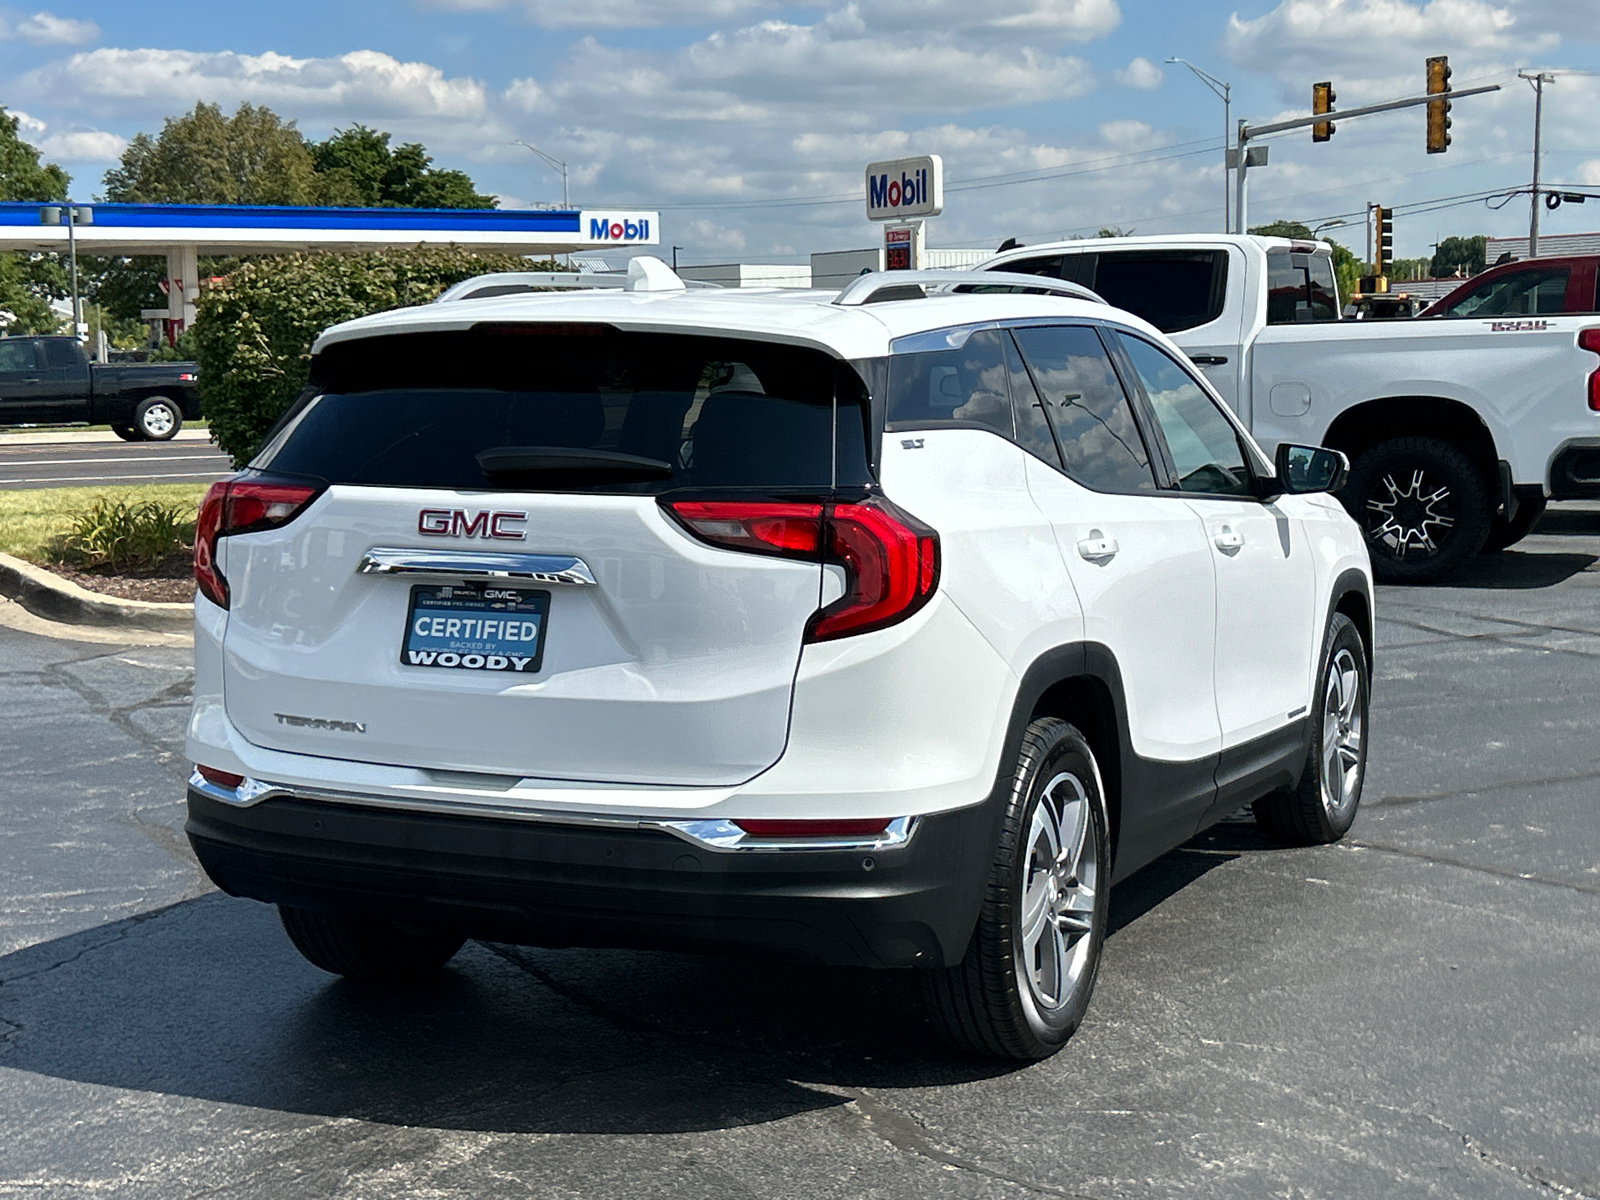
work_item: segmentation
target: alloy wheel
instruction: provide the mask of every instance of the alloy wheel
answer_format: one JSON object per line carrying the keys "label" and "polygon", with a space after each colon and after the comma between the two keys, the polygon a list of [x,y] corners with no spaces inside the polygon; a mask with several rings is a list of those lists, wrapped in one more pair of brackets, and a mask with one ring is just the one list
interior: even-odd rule
{"label": "alloy wheel", "polygon": [[1365,527],[1368,538],[1382,545],[1393,558],[1426,557],[1439,552],[1441,542],[1455,526],[1455,512],[1451,489],[1422,468],[1415,468],[1406,480],[1404,473],[1387,473],[1377,480],[1367,495]]}
{"label": "alloy wheel", "polygon": [[1360,703],[1361,683],[1360,670],[1351,651],[1341,647],[1333,658],[1328,671],[1323,712],[1321,765],[1322,803],[1330,819],[1340,820],[1359,794],[1364,719]]}
{"label": "alloy wheel", "polygon": [[158,440],[171,431],[176,418],[172,409],[164,404],[153,404],[145,411],[141,419],[141,425],[144,432],[150,437]]}
{"label": "alloy wheel", "polygon": [[1094,835],[1092,803],[1082,782],[1070,771],[1055,775],[1045,786],[1030,823],[1021,904],[1018,967],[1037,1006],[1051,1012],[1069,1005],[1090,962],[1096,894],[1101,881],[1097,839]]}

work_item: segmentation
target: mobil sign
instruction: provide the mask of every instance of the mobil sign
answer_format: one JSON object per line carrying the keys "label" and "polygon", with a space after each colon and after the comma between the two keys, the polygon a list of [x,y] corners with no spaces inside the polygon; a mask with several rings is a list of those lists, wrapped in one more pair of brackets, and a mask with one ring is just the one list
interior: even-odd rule
{"label": "mobil sign", "polygon": [[658,214],[654,212],[633,212],[582,210],[579,215],[580,237],[586,242],[596,245],[623,244],[659,244]]}
{"label": "mobil sign", "polygon": [[937,215],[942,211],[942,160],[937,154],[870,163],[866,169],[867,215],[870,220],[896,220]]}

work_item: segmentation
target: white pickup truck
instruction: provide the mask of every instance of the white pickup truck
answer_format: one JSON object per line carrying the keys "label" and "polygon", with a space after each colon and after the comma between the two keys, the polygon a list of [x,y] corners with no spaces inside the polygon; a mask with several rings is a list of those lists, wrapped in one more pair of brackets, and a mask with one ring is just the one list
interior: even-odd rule
{"label": "white pickup truck", "polygon": [[1328,244],[1220,234],[1078,240],[1007,249],[981,268],[1044,275],[1077,281],[1170,334],[1270,453],[1281,442],[1324,445],[1347,453],[1352,470],[1340,497],[1363,528],[1377,577],[1394,582],[1425,582],[1441,577],[1481,551],[1505,549],[1525,534],[1550,500],[1600,496],[1600,316],[1495,314],[1384,322],[1342,321]]}

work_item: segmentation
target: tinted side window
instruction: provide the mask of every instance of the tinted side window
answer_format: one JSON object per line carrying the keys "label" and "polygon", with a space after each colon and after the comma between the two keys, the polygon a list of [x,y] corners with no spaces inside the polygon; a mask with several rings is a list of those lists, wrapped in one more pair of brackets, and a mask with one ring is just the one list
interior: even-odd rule
{"label": "tinted side window", "polygon": [[1283,250],[1268,252],[1268,278],[1267,323],[1273,325],[1337,320],[1340,312],[1331,257]]}
{"label": "tinted side window", "polygon": [[70,370],[80,365],[80,360],[69,341],[61,340],[52,340],[44,343],[47,354],[48,367],[52,370]]}
{"label": "tinted side window", "polygon": [[1138,315],[1166,333],[1191,329],[1214,320],[1221,314],[1226,299],[1227,251],[1101,251],[1091,287],[1110,304]]}
{"label": "tinted side window", "polygon": [[1045,414],[1045,406],[1037,392],[1014,342],[1007,336],[1004,343],[1014,405],[1017,443],[1029,452],[1057,469],[1062,469],[1062,460],[1048,419]]}
{"label": "tinted side window", "polygon": [[1124,334],[1119,337],[1154,413],[1160,435],[1167,448],[1181,490],[1216,495],[1251,495],[1251,480],[1237,432],[1220,409],[1179,364],[1160,349],[1138,338]]}
{"label": "tinted side window", "polygon": [[1010,273],[1039,275],[1054,278],[1060,277],[1062,256],[1058,254],[1017,260],[999,265],[993,269]]}
{"label": "tinted side window", "polygon": [[1153,492],[1156,487],[1153,471],[1130,405],[1096,330],[1082,326],[1050,326],[1019,329],[1014,332],[1054,429],[1068,476],[1085,486],[1103,492]]}
{"label": "tinted side window", "polygon": [[979,423],[1010,439],[1014,431],[1002,346],[1005,335],[994,329],[973,332],[959,348],[894,355],[889,360],[888,422],[910,425],[927,425],[954,421]]}
{"label": "tinted side window", "polygon": [[18,339],[0,338],[0,371],[31,371],[36,369],[35,342],[29,339]]}
{"label": "tinted side window", "polygon": [[1547,315],[1563,312],[1570,271],[1567,267],[1528,270],[1506,273],[1479,285],[1447,308],[1443,315],[1457,317],[1515,315]]}

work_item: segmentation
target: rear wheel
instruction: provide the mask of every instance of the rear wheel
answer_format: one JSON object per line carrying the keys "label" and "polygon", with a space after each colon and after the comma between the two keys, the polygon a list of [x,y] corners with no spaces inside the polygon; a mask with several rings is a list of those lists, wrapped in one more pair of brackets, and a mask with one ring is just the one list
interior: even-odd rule
{"label": "rear wheel", "polygon": [[168,440],[175,436],[182,425],[182,414],[178,404],[164,396],[152,396],[140,401],[134,412],[134,428],[141,437],[148,440]]}
{"label": "rear wheel", "polygon": [[1063,720],[1048,718],[1033,721],[1025,733],[977,927],[961,964],[923,975],[924,994],[932,1021],[946,1042],[968,1052],[1015,1059],[1039,1059],[1056,1052],[1076,1030],[1085,1014],[1097,975],[1108,918],[1110,874],[1108,822],[1100,777],[1092,750],[1079,731]]}
{"label": "rear wheel", "polygon": [[1376,445],[1357,458],[1341,496],[1362,529],[1377,579],[1393,583],[1425,583],[1439,579],[1476,554],[1484,544],[1493,515],[1484,479],[1472,460],[1454,445],[1436,439],[1413,437],[1393,439]]}
{"label": "rear wheel", "polygon": [[1547,498],[1539,496],[1535,498],[1521,500],[1517,505],[1515,517],[1509,521],[1502,517],[1495,517],[1482,550],[1483,553],[1494,553],[1508,548],[1523,539],[1532,529],[1547,507]]}
{"label": "rear wheel", "polygon": [[1366,759],[1366,733],[1370,680],[1364,645],[1352,620],[1337,612],[1329,624],[1322,672],[1319,679],[1320,705],[1315,709],[1312,741],[1297,788],[1280,790],[1254,802],[1253,809],[1258,824],[1277,840],[1298,844],[1327,844],[1340,840],[1352,825],[1359,805]]}
{"label": "rear wheel", "polygon": [[280,920],[295,948],[310,962],[324,971],[363,981],[392,984],[417,983],[438,970],[461,948],[465,938],[448,932],[400,925],[383,920],[315,911],[279,905]]}
{"label": "rear wheel", "polygon": [[133,426],[125,424],[112,424],[111,429],[119,438],[125,441],[130,441],[139,440],[141,436]]}

